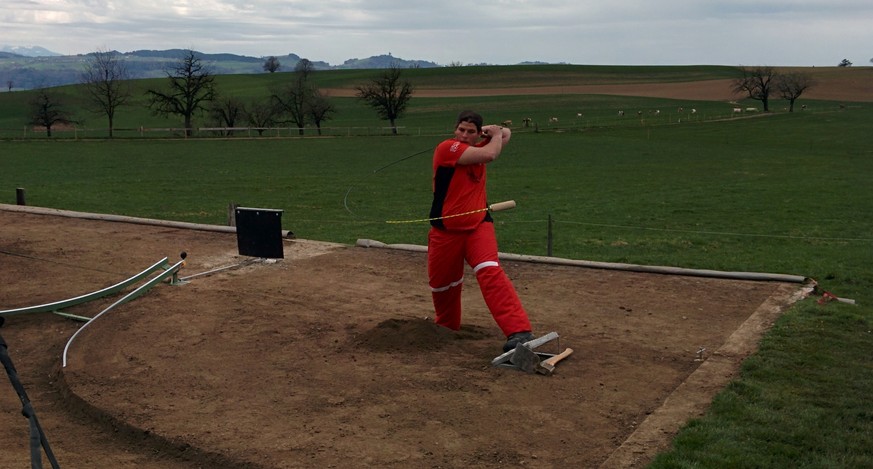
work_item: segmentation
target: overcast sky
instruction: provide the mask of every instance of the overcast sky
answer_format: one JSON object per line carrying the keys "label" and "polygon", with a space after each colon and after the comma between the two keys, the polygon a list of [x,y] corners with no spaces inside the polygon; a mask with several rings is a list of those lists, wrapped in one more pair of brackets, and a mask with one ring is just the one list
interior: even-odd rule
{"label": "overcast sky", "polygon": [[226,52],[259,57],[292,53],[308,59],[338,65],[349,59],[388,54],[407,60],[428,60],[440,64],[463,63],[514,64],[526,61],[581,64],[628,65],[682,65],[686,64],[834,66],[846,58],[858,66],[869,65],[873,54],[873,1],[865,0],[486,0],[481,2],[453,0],[4,0],[0,15],[0,46],[40,46],[61,54],[85,53],[97,50],[192,49],[208,53]]}

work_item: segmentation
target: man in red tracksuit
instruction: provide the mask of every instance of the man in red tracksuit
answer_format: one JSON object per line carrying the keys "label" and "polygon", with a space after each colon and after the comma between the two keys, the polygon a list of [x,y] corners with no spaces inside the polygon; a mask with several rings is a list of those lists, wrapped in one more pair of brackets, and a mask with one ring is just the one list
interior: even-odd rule
{"label": "man in red tracksuit", "polygon": [[489,310],[507,339],[503,351],[514,349],[517,344],[533,339],[530,322],[514,288],[498,262],[498,251],[493,221],[489,212],[483,210],[488,206],[486,191],[486,164],[495,160],[511,137],[511,130],[495,125],[483,126],[483,119],[479,114],[465,110],[458,116],[453,138],[438,144],[433,156],[433,201],[430,214],[431,224],[428,240],[428,273],[435,311],[435,323],[456,330],[461,328],[461,296],[465,261],[472,267]]}

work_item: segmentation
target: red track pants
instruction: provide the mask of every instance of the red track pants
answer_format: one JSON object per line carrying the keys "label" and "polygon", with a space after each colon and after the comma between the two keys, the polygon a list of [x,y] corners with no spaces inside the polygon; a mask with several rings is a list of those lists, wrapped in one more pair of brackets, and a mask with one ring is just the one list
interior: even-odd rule
{"label": "red track pants", "polygon": [[431,228],[429,233],[428,252],[428,273],[435,311],[435,322],[440,325],[455,330],[461,329],[461,296],[464,274],[464,265],[465,261],[473,268],[485,302],[496,322],[506,336],[519,332],[531,331],[531,326],[528,317],[511,282],[498,262],[498,252],[493,222],[483,222],[473,231],[448,231]]}

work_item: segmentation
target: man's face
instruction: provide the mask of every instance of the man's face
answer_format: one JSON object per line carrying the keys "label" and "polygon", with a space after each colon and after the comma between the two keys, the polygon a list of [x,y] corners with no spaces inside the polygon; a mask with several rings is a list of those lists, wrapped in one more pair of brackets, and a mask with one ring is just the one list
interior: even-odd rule
{"label": "man's face", "polygon": [[454,133],[457,140],[463,143],[471,145],[475,144],[478,140],[480,136],[480,131],[477,129],[475,124],[468,122],[460,122],[457,126]]}

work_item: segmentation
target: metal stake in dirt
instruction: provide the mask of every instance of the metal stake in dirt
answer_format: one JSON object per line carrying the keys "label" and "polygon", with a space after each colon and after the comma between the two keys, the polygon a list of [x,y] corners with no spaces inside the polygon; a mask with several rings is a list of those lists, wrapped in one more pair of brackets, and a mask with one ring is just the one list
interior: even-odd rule
{"label": "metal stake in dirt", "polygon": [[[42,469],[42,456],[40,452],[40,446],[42,447],[53,469],[59,469],[59,466],[42,429],[32,406],[27,396],[23,386],[18,378],[15,368],[7,351],[7,345],[4,339],[0,335],[0,358],[8,376],[23,405],[22,414],[29,420],[30,436],[31,468],[35,469]],[[4,319],[0,316],[0,327]]]}

